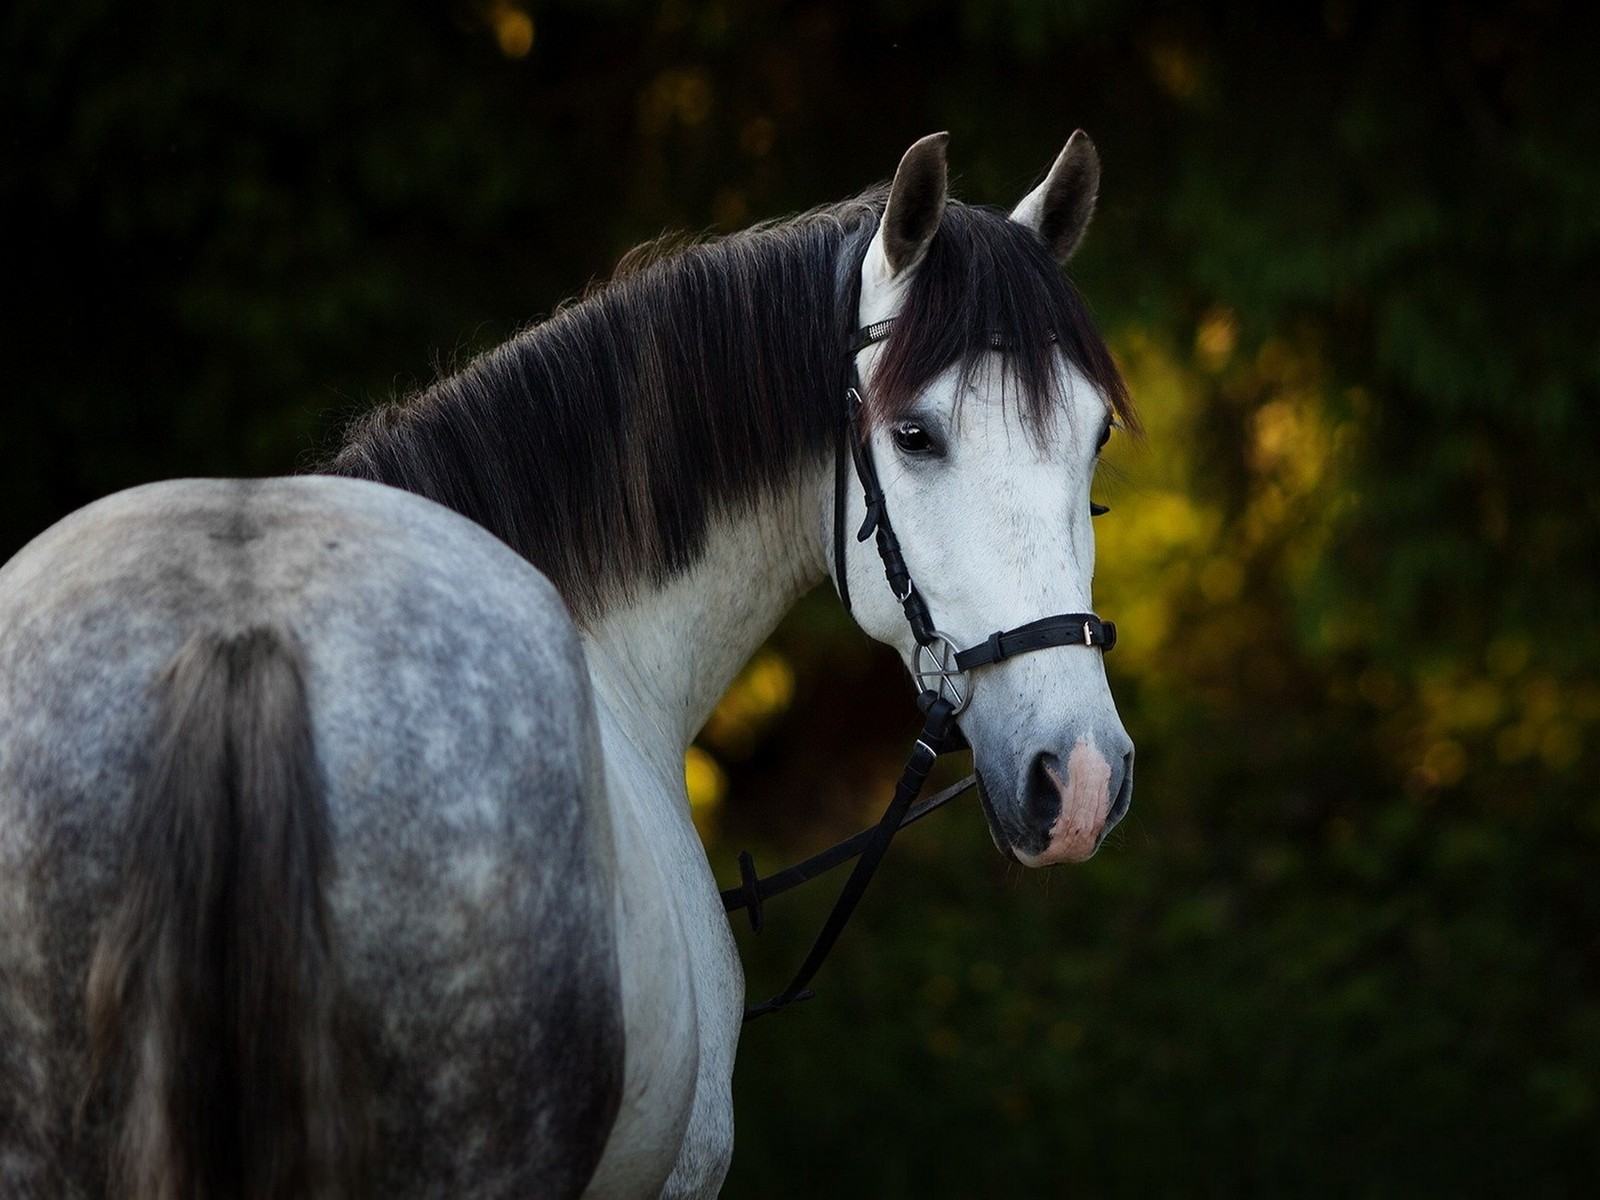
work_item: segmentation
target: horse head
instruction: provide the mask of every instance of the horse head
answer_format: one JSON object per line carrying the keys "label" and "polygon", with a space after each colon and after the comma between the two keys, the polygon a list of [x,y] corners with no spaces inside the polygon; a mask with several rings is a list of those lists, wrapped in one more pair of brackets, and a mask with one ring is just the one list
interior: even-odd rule
{"label": "horse head", "polygon": [[[1130,805],[1134,748],[1115,708],[1101,659],[1115,633],[1091,613],[1095,550],[1090,490],[1100,452],[1115,427],[1133,425],[1133,414],[1115,366],[1062,268],[1078,248],[1095,207],[1099,159],[1087,135],[1073,134],[1045,178],[1010,214],[948,202],[944,134],[923,138],[904,155],[860,267],[856,365],[862,405],[854,435],[875,472],[911,585],[885,587],[876,554],[853,538],[837,538],[835,575],[863,630],[896,648],[924,687],[942,687],[961,708],[959,725],[971,746],[991,835],[1001,850],[1029,867],[1089,858]],[[1005,654],[994,631],[1017,630],[1064,613],[1041,649],[1012,639]],[[905,596],[915,588],[929,621],[920,633]],[[960,647],[991,660],[959,672],[953,660]],[[872,507],[858,496],[846,515],[853,523]]]}

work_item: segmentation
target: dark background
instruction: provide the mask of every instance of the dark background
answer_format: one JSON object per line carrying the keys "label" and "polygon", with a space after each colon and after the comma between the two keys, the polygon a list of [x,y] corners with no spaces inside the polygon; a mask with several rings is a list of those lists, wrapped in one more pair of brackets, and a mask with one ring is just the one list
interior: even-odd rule
{"label": "dark background", "polygon": [[[519,0],[159,5],[108,0],[19,0],[0,41],[0,337],[0,560],[67,511],[122,486],[169,475],[282,473],[306,464],[353,411],[417,386],[605,275],[623,250],[666,229],[727,230],[838,198],[885,177],[914,137],[948,128],[957,194],[1008,207],[1038,178],[1073,127],[1091,130],[1105,162],[1101,212],[1074,270],[1130,378],[1151,438],[1115,450],[1096,599],[1125,635],[1107,668],[1140,757],[1134,811],[1094,862],[1041,875],[1006,865],[967,806],[908,833],[806,1006],[749,1027],[740,1056],[733,1196],[1059,1194],[1579,1194],[1600,1183],[1600,754],[1600,488],[1600,120],[1590,5],[977,0],[690,4]],[[853,829],[882,798],[913,716],[897,666],[856,634],[829,596],[813,595],[731,693],[690,763],[697,813],[720,871],[748,843],[769,867]],[[777,987],[826,906],[824,894],[773,902],[768,935],[746,946],[755,990]]]}

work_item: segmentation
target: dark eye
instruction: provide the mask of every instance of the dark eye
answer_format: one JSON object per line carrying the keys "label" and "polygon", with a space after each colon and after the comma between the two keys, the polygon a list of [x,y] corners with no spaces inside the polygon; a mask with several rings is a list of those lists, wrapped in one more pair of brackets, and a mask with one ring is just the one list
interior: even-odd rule
{"label": "dark eye", "polygon": [[935,455],[939,453],[939,449],[932,436],[922,424],[912,420],[904,420],[897,423],[892,430],[892,436],[897,449],[908,455]]}
{"label": "dark eye", "polygon": [[1110,439],[1113,423],[1108,421],[1101,431],[1096,448],[1097,453],[1105,447]]}

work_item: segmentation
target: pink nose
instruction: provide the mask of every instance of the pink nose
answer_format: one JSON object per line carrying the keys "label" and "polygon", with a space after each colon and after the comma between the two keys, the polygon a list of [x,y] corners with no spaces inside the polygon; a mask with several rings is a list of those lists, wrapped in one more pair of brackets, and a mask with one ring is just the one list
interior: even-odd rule
{"label": "pink nose", "polygon": [[1092,856],[1109,818],[1114,798],[1121,790],[1122,774],[1091,741],[1082,737],[1075,745],[1064,767],[1055,754],[1041,754],[1035,761],[1029,784],[1029,808],[1042,818],[1054,812],[1045,848],[1036,855],[1017,851],[1017,857],[1025,866],[1036,867],[1061,862],[1080,862]]}

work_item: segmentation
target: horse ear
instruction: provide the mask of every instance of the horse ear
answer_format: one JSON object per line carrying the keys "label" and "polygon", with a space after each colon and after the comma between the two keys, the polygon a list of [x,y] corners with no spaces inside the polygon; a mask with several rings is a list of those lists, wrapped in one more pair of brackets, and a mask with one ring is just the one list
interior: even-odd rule
{"label": "horse ear", "polygon": [[1012,214],[1013,219],[1033,229],[1061,264],[1065,265],[1079,248],[1094,212],[1099,185],[1100,165],[1098,154],[1089,136],[1079,129],[1073,133],[1042,183],[1021,201]]}
{"label": "horse ear", "polygon": [[906,151],[895,173],[883,218],[876,238],[886,267],[885,278],[900,276],[920,262],[939,227],[947,200],[947,175],[946,148],[949,136],[946,131],[921,138]]}

